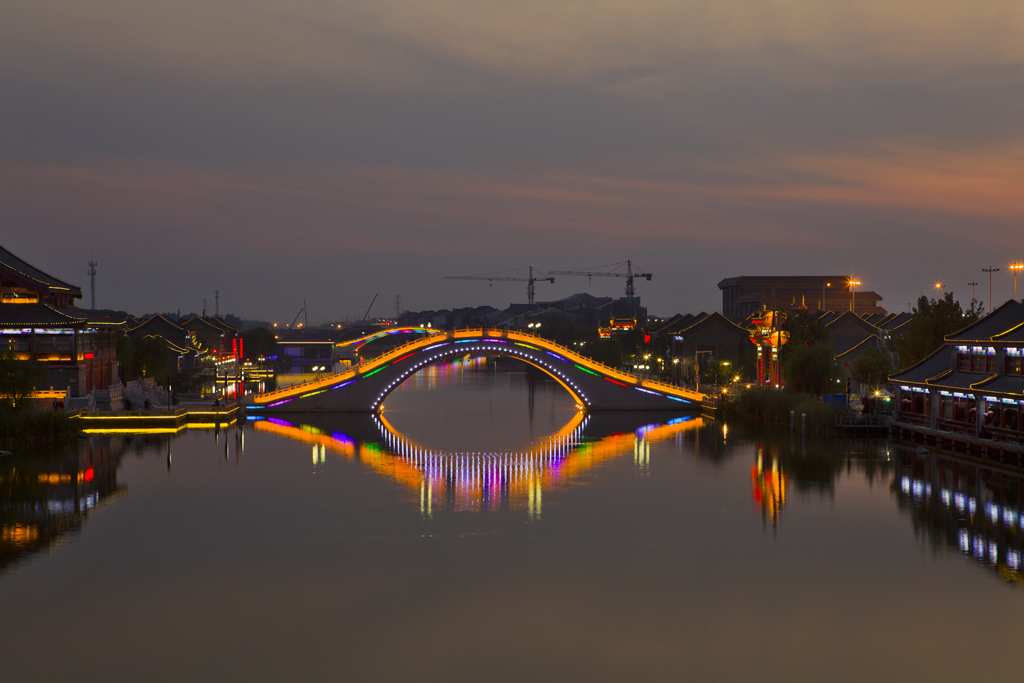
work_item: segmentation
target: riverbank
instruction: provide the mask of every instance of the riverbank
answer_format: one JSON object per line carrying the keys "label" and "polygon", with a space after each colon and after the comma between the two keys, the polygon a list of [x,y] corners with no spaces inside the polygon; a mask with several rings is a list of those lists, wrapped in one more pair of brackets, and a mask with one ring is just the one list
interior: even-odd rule
{"label": "riverbank", "polygon": [[844,411],[831,404],[826,404],[816,398],[809,395],[766,387],[753,387],[743,391],[728,401],[720,404],[720,414],[724,420],[739,420],[761,426],[782,426],[789,427],[792,419],[796,429],[804,429],[806,434],[825,435],[837,435],[837,419]]}
{"label": "riverbank", "polygon": [[0,410],[0,448],[11,450],[30,444],[54,444],[73,441],[77,436],[79,429],[71,420],[69,415],[60,411],[22,411]]}

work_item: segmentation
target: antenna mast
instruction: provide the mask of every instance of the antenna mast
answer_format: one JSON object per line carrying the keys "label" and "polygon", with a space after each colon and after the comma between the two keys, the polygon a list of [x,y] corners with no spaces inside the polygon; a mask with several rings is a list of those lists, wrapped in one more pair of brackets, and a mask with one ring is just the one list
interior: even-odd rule
{"label": "antenna mast", "polygon": [[91,259],[88,263],[89,267],[88,274],[90,276],[91,292],[91,310],[95,310],[95,280],[97,273],[96,267],[98,266],[98,262]]}

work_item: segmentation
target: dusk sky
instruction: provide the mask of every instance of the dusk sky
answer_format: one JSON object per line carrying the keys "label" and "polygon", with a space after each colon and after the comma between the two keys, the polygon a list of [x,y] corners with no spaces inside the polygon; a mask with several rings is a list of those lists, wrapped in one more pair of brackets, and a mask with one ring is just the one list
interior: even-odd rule
{"label": "dusk sky", "polygon": [[[526,301],[526,283],[443,280],[443,276],[583,269],[630,260],[655,277],[636,284],[643,301],[656,316],[721,308],[719,280],[737,275],[850,274],[883,297],[881,306],[898,313],[940,280],[965,303],[976,280],[978,299],[988,302],[988,265],[1002,268],[993,281],[996,304],[1013,295],[1009,262],[1024,258],[1024,3],[1019,0],[722,0],[542,1],[382,0],[175,0],[6,0],[0,14],[0,244],[49,273],[81,286],[89,305],[87,261],[98,260],[97,306],[134,312],[197,311],[220,290],[220,312],[288,323],[307,300],[311,322],[361,317],[376,293],[373,315],[393,315],[395,295],[411,310]],[[536,286],[539,301],[579,292],[621,297],[623,279],[562,277]]]}

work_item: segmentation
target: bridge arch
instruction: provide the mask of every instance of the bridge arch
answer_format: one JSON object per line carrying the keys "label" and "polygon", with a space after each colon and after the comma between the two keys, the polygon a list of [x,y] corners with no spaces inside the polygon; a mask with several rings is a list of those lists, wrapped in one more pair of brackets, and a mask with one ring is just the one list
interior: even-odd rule
{"label": "bridge arch", "polygon": [[454,345],[442,345],[428,356],[422,357],[415,363],[400,370],[375,398],[370,408],[372,412],[378,412],[387,396],[415,373],[429,366],[454,357],[461,357],[469,353],[480,353],[517,359],[525,362],[539,369],[560,384],[575,400],[578,408],[586,410],[591,404],[584,391],[577,386],[575,382],[552,363],[547,362],[511,345],[502,346],[486,340],[476,342]]}
{"label": "bridge arch", "polygon": [[378,412],[385,398],[407,378],[424,367],[448,358],[474,353],[512,357],[534,365],[557,381],[573,396],[581,410],[686,410],[697,412],[714,404],[712,398],[685,388],[635,376],[601,364],[541,337],[509,330],[478,329],[446,332],[415,340],[384,353],[343,373],[325,376],[304,384],[246,397],[247,409],[252,411],[281,412],[333,411],[338,412]]}

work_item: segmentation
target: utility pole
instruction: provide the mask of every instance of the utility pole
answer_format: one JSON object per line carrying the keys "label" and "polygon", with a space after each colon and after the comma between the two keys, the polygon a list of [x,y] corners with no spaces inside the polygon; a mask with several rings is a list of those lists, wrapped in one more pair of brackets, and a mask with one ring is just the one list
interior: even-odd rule
{"label": "utility pole", "polygon": [[982,271],[988,273],[990,278],[990,300],[989,313],[991,313],[993,309],[992,306],[993,301],[992,290],[992,277],[994,272],[998,272],[1001,268],[994,268],[990,265],[987,269],[983,268]]}
{"label": "utility pole", "polygon": [[89,267],[88,274],[90,276],[91,290],[91,310],[95,310],[95,280],[97,273],[96,267],[98,266],[98,262],[91,259],[88,263]]}
{"label": "utility pole", "polygon": [[1009,270],[1013,271],[1014,283],[1014,296],[1013,294],[1014,301],[1017,301],[1017,277],[1018,271],[1024,269],[1024,264],[1020,263],[1014,263],[1009,266]]}

